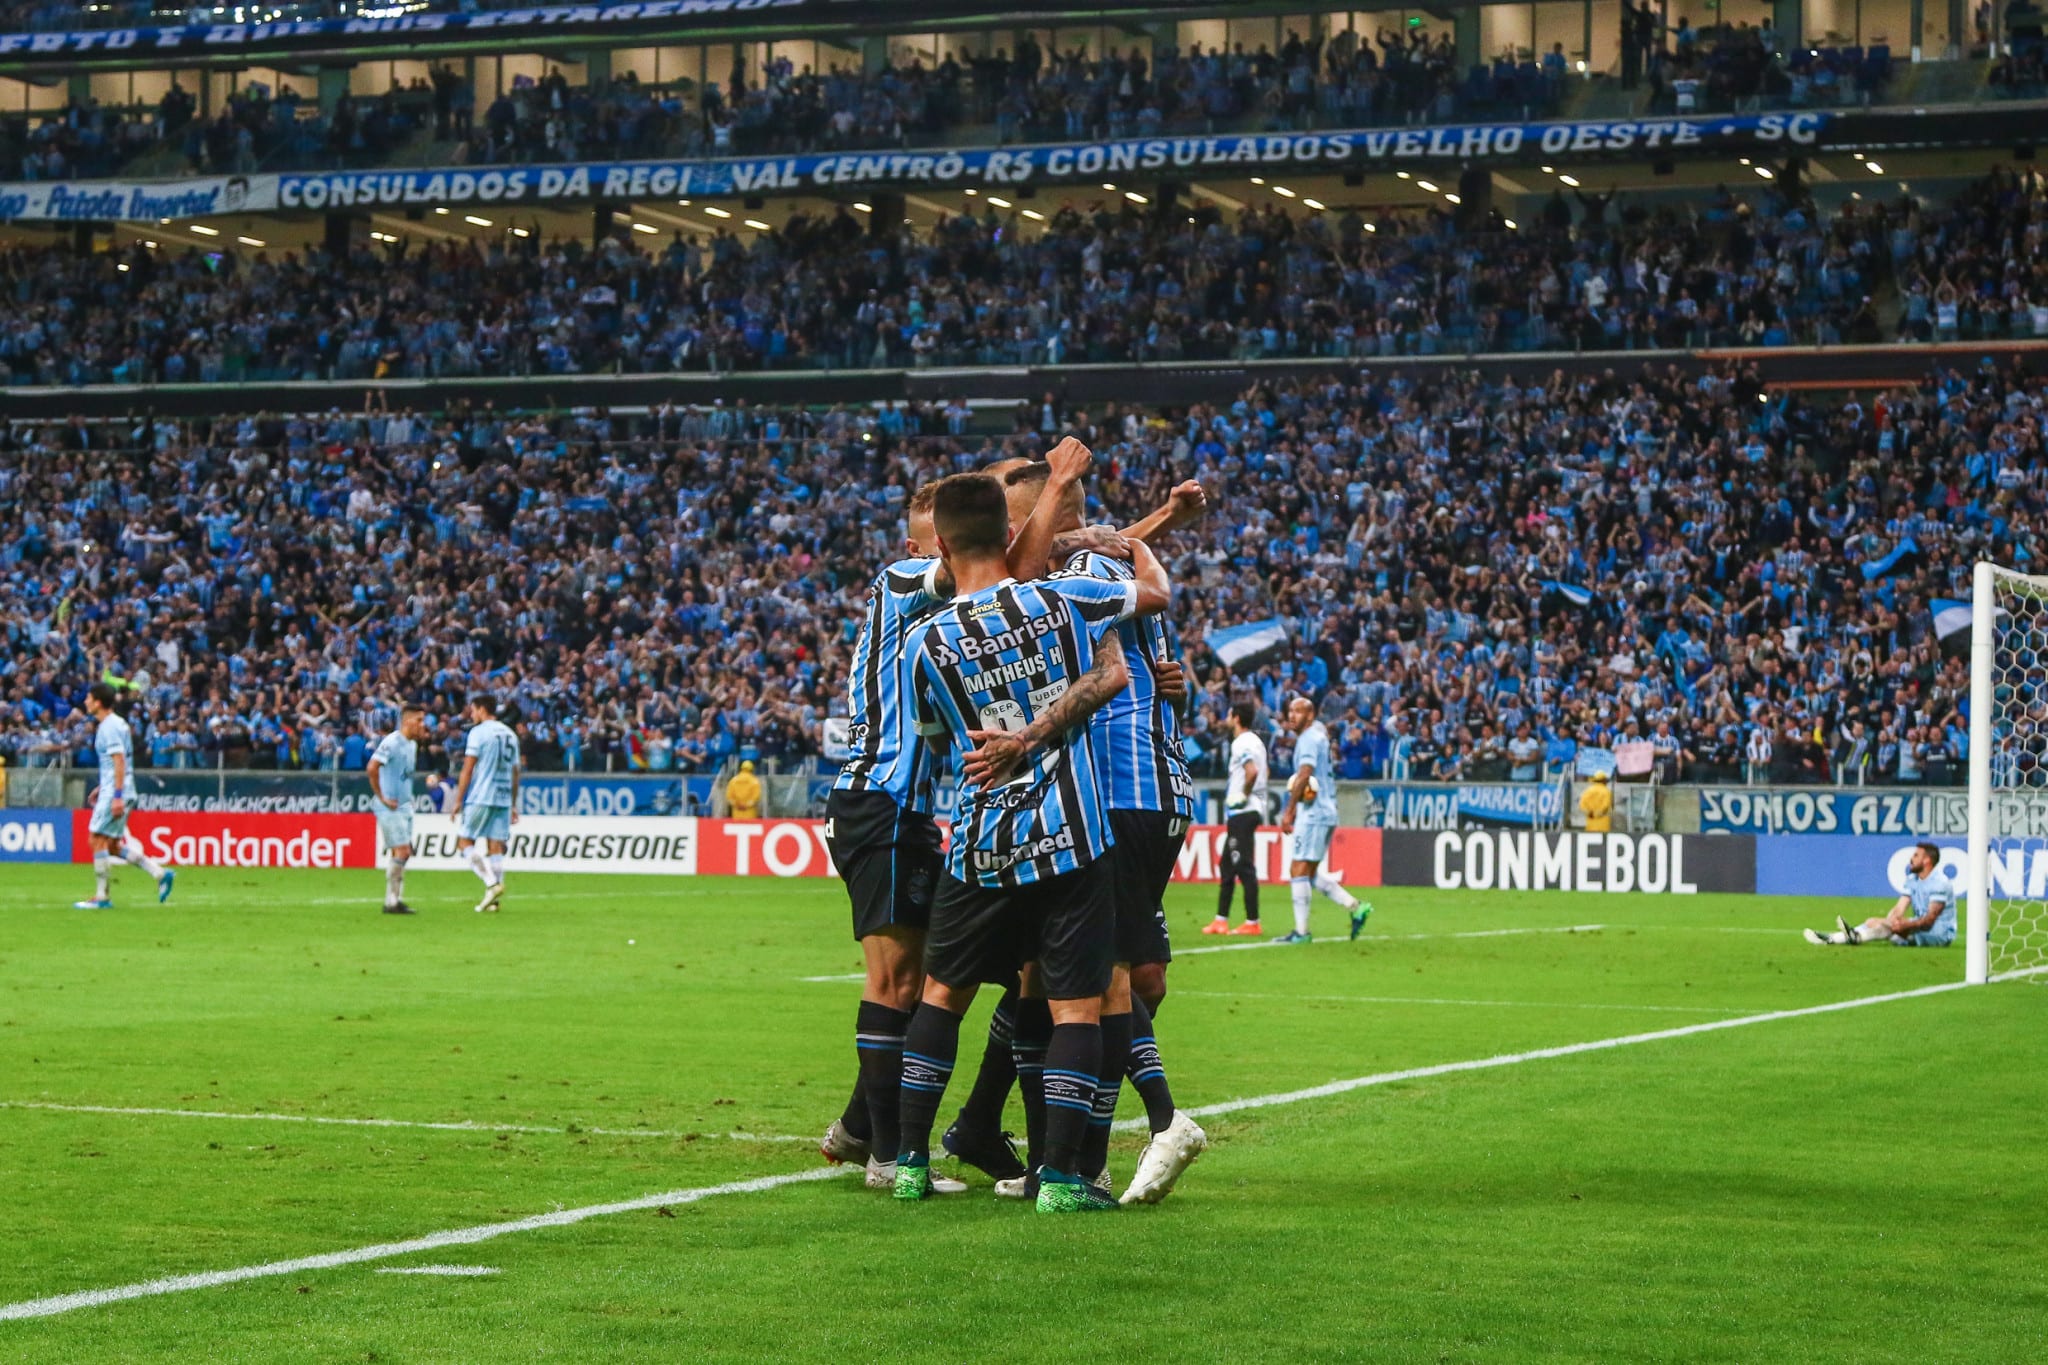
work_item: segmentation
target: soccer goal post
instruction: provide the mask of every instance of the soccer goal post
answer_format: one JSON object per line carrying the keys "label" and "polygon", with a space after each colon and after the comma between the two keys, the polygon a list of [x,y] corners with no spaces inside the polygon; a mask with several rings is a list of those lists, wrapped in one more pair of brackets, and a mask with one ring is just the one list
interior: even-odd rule
{"label": "soccer goal post", "polygon": [[[1964,926],[1966,980],[1973,984],[2008,978],[2048,978],[2048,800],[2048,578],[2022,574],[1986,561],[1975,564],[1970,620],[1970,684],[1967,829],[1968,833]],[[1936,603],[1937,634],[1949,634],[1941,619],[1944,604]]]}

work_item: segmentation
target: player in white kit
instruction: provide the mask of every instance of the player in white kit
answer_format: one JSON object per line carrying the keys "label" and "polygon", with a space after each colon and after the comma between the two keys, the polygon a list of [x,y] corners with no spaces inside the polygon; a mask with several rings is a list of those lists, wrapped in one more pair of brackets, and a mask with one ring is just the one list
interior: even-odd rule
{"label": "player in white kit", "polygon": [[1295,755],[1296,770],[1288,784],[1288,803],[1281,822],[1283,831],[1291,835],[1289,855],[1295,929],[1276,943],[1308,943],[1312,892],[1319,891],[1351,914],[1351,937],[1356,938],[1369,911],[1333,876],[1323,871],[1337,823],[1336,787],[1330,742],[1326,727],[1317,718],[1314,705],[1305,697],[1296,697],[1287,704],[1286,723],[1297,735]]}
{"label": "player in white kit", "polygon": [[127,837],[127,818],[137,795],[133,764],[134,747],[129,724],[115,709],[117,693],[111,685],[102,681],[91,686],[84,707],[96,724],[94,746],[98,761],[98,782],[92,815],[88,826],[96,886],[94,899],[74,902],[76,909],[111,909],[110,870],[113,857],[118,853],[122,860],[145,872],[156,884],[159,903],[169,899],[176,875],[149,858],[140,844]]}
{"label": "player in white kit", "polygon": [[468,712],[473,724],[465,743],[463,768],[457,783],[452,814],[459,828],[458,847],[487,889],[475,909],[479,914],[500,910],[504,889],[503,866],[512,824],[517,822],[519,747],[516,734],[496,718],[496,700],[481,693],[471,699]]}
{"label": "player in white kit", "polygon": [[367,777],[371,790],[380,837],[387,856],[384,914],[409,915],[415,913],[403,899],[405,868],[413,852],[413,781],[417,768],[417,743],[425,734],[423,712],[419,706],[403,707],[398,728],[382,737],[367,766]]}
{"label": "player in white kit", "polygon": [[[1256,709],[1251,703],[1238,703],[1224,722],[1232,736],[1228,754],[1229,779],[1224,802],[1226,832],[1219,873],[1219,893],[1216,917],[1202,930],[1203,934],[1261,935],[1257,862],[1257,832],[1265,814],[1265,795],[1269,778],[1268,751],[1255,729]],[[1245,920],[1237,930],[1230,928],[1230,909],[1238,882],[1244,886]]]}

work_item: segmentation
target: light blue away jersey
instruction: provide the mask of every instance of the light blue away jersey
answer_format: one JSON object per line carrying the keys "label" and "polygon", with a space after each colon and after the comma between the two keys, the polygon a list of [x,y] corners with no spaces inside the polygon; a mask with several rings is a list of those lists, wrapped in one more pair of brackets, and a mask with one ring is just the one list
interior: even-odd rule
{"label": "light blue away jersey", "polygon": [[1936,902],[1940,903],[1942,908],[1939,918],[1929,933],[1952,938],[1955,932],[1956,900],[1952,879],[1937,866],[1926,878],[1917,878],[1908,873],[1904,881],[1904,893],[1909,896],[1914,918],[1924,917]]}
{"label": "light blue away jersey", "polygon": [[490,719],[469,730],[464,753],[476,760],[471,783],[463,802],[468,806],[511,807],[513,799],[513,783],[519,757],[518,741],[512,730],[497,719]]}
{"label": "light blue away jersey", "polygon": [[[413,794],[412,788],[417,766],[417,743],[395,729],[380,741],[372,756],[372,761],[380,765],[378,776],[378,794],[404,808],[410,807]],[[478,781],[481,782],[481,758],[478,770]]]}
{"label": "light blue away jersey", "polygon": [[1334,823],[1337,818],[1336,785],[1333,769],[1331,747],[1327,730],[1320,720],[1306,728],[1297,739],[1295,750],[1295,770],[1305,766],[1310,768],[1316,794],[1314,799],[1301,805],[1297,812],[1297,818],[1322,823]]}
{"label": "light blue away jersey", "polygon": [[[921,734],[948,735],[962,752],[976,748],[969,731],[1022,731],[1093,666],[1097,644],[1136,609],[1137,585],[1077,576],[1022,583],[1007,579],[980,592],[956,598],[923,621],[911,635],[917,666],[913,699]],[[990,790],[960,786],[947,855],[950,876],[987,887],[1016,887],[1083,869],[1114,844],[1089,727],[1084,725],[1038,752],[1032,764],[1011,781]]]}
{"label": "light blue away jersey", "polygon": [[906,646],[912,627],[941,603],[935,587],[942,566],[938,559],[906,559],[887,566],[871,584],[866,616],[855,642],[849,677],[849,757],[834,782],[835,790],[884,792],[903,808],[930,814],[936,755],[915,729],[909,697],[915,658]]}
{"label": "light blue away jersey", "polygon": [[[1117,627],[1130,677],[1129,685],[1095,714],[1091,723],[1093,742],[1109,809],[1147,811],[1193,818],[1195,790],[1182,752],[1182,733],[1177,712],[1159,693],[1156,664],[1173,659],[1177,651],[1164,615],[1129,618]],[[1134,582],[1135,572],[1127,562],[1084,551],[1070,558],[1059,576],[1088,576],[1119,583]]]}
{"label": "light blue away jersey", "polygon": [[98,764],[98,781],[102,800],[111,800],[114,794],[115,768],[114,757],[120,754],[125,760],[125,776],[118,793],[124,800],[133,801],[137,794],[133,745],[130,725],[118,715],[111,712],[98,722],[94,743]]}

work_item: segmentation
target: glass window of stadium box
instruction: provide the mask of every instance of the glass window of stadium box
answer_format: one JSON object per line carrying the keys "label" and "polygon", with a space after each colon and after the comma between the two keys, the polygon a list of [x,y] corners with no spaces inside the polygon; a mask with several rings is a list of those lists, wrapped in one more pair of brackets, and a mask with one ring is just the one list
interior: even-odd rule
{"label": "glass window of stadium box", "polygon": [[[1923,35],[1912,32],[1913,0],[1802,0],[1802,37],[1808,48],[1862,48],[1866,54],[1875,46],[1889,47],[1898,59],[1903,59],[1911,48],[1923,44]],[[1946,39],[1945,24],[1939,21],[1946,7],[1935,4],[1923,4],[1923,31],[1931,55],[1938,55]]]}
{"label": "glass window of stadium box", "polygon": [[[89,95],[102,106],[118,108],[156,107],[171,88],[173,73],[166,70],[132,70],[92,73],[89,80]],[[180,80],[181,87],[188,91],[194,90],[196,77],[191,73],[184,73]]]}
{"label": "glass window of stadium box", "polygon": [[201,109],[205,112],[217,111],[225,107],[233,96],[252,92],[253,87],[262,87],[273,100],[288,89],[308,104],[317,105],[319,93],[317,77],[285,72],[269,68],[245,68],[236,70],[203,72],[204,86]]}
{"label": "glass window of stadium box", "polygon": [[[514,88],[522,80],[536,84],[554,70],[559,70],[571,87],[583,84],[586,78],[586,67],[582,61],[566,61],[534,54],[508,54],[500,57],[479,57],[475,59],[475,82],[480,104]],[[380,93],[390,85],[385,82],[366,92],[362,86],[351,84],[355,93]],[[392,65],[422,65],[393,63]]]}
{"label": "glass window of stadium box", "polygon": [[42,85],[0,77],[0,113],[13,114],[63,110],[69,102],[68,88],[64,84]]}

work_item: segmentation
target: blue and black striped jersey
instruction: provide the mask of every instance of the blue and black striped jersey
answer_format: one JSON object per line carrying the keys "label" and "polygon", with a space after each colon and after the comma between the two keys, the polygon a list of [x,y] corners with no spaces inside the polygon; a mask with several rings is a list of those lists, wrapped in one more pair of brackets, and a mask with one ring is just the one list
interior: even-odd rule
{"label": "blue and black striped jersey", "polygon": [[[1095,753],[1109,809],[1158,812],[1193,819],[1195,790],[1183,755],[1180,719],[1173,706],[1159,694],[1155,663],[1177,657],[1177,644],[1164,614],[1129,619],[1118,627],[1131,684],[1096,713],[1091,723]],[[1085,576],[1121,583],[1134,581],[1135,572],[1127,562],[1090,552],[1072,555],[1058,576]]]}
{"label": "blue and black striped jersey", "polygon": [[883,792],[907,809],[930,814],[937,756],[916,732],[909,694],[913,663],[908,647],[915,623],[942,603],[936,587],[942,568],[939,559],[906,559],[889,565],[876,576],[870,588],[867,613],[855,643],[849,678],[849,747],[853,751],[833,783],[836,790]]}
{"label": "blue and black striped jersey", "polygon": [[[1137,586],[1079,576],[1021,583],[1011,580],[954,600],[919,624],[914,637],[916,679],[913,691],[921,732],[948,733],[963,750],[974,747],[967,733],[976,730],[1020,731],[1093,666],[1098,641],[1137,610]],[[956,800],[947,866],[953,878],[990,887],[1019,887],[1081,869],[1113,845],[1089,726],[1041,749],[1031,766],[1009,782],[989,790],[963,785]]]}

